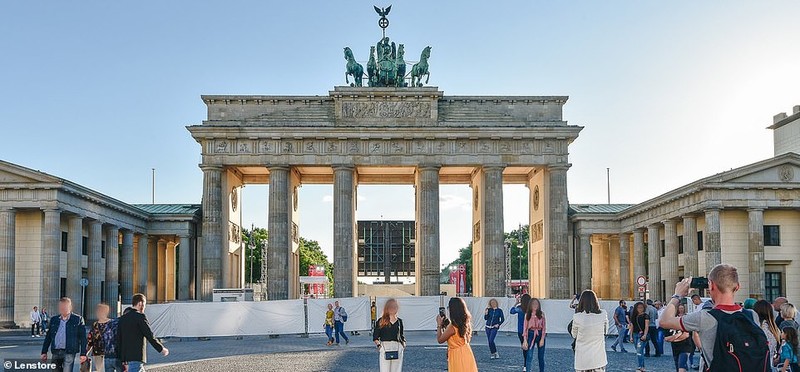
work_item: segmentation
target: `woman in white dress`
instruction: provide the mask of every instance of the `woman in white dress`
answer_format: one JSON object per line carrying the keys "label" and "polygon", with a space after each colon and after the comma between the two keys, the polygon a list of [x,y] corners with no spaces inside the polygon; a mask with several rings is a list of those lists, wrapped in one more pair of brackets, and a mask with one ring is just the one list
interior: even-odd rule
{"label": "woman in white dress", "polygon": [[573,323],[571,332],[572,336],[576,340],[575,349],[575,358],[574,367],[577,372],[604,372],[606,368],[607,362],[605,343],[605,336],[608,329],[608,317],[606,311],[600,308],[595,292],[591,290],[586,290],[580,295],[573,319]]}

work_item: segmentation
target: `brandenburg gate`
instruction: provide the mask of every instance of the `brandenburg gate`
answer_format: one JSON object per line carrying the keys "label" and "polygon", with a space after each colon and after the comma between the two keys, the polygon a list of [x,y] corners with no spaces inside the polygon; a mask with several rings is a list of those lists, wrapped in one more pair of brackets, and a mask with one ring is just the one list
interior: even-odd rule
{"label": "brandenburg gate", "polygon": [[187,128],[202,148],[201,168],[204,174],[202,237],[198,249],[202,299],[210,301],[213,289],[241,286],[243,265],[239,190],[245,184],[269,184],[268,219],[268,247],[265,255],[267,296],[271,300],[300,297],[299,264],[298,188],[305,184],[333,184],[334,262],[334,296],[351,298],[356,292],[357,246],[356,196],[358,184],[414,184],[416,214],[415,263],[416,295],[440,295],[440,257],[439,184],[469,184],[472,189],[473,296],[504,296],[506,288],[503,207],[503,183],[520,183],[529,187],[530,232],[529,265],[532,295],[545,298],[569,298],[573,286],[569,247],[567,185],[568,145],[576,139],[582,127],[570,125],[561,118],[566,96],[447,96],[436,87],[428,86],[431,46],[423,47],[419,60],[407,71],[403,44],[396,44],[386,37],[390,8],[376,8],[383,37],[371,48],[366,68],[356,61],[352,49],[344,47],[345,80],[350,86],[336,87],[325,96],[203,95],[208,111],[206,121]]}
{"label": "brandenburg gate", "polygon": [[410,184],[415,186],[416,224],[416,294],[439,295],[440,252],[439,189],[440,184],[470,184],[472,191],[473,292],[475,296],[503,296],[506,290],[503,209],[503,183],[526,184],[530,191],[530,263],[531,293],[545,298],[569,298],[572,289],[569,247],[567,185],[568,147],[583,127],[570,125],[561,118],[565,96],[447,96],[436,87],[345,87],[336,87],[325,96],[203,95],[209,117],[202,124],[187,127],[202,149],[201,168],[204,174],[201,261],[202,299],[209,300],[213,289],[233,286],[243,266],[239,237],[241,224],[238,193],[245,184],[269,184],[267,271],[267,299],[296,299],[300,293],[298,274],[298,188],[305,184],[333,184],[334,262],[334,292],[337,297],[354,296],[356,285],[356,193],[358,184]]}

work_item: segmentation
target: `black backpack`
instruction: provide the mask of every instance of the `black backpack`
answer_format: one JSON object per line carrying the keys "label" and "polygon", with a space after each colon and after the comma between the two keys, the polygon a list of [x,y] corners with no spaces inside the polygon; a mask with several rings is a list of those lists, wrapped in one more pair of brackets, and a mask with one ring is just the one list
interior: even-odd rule
{"label": "black backpack", "polygon": [[716,341],[713,350],[713,361],[707,369],[708,372],[769,372],[769,348],[766,336],[762,329],[754,321],[750,310],[744,310],[728,314],[718,309],[708,311],[717,321]]}

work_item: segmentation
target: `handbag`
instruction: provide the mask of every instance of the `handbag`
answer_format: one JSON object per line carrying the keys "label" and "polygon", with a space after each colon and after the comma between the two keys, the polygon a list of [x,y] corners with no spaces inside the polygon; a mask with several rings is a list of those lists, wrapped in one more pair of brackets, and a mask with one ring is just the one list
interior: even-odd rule
{"label": "handbag", "polygon": [[399,345],[397,350],[386,350],[386,346],[383,346],[384,350],[384,359],[387,360],[395,360],[399,359]]}

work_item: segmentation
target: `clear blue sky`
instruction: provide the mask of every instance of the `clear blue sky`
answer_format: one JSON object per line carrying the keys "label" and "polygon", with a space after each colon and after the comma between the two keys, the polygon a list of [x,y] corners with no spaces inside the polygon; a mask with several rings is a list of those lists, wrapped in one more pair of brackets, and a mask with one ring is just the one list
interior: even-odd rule
{"label": "clear blue sky", "polygon": [[[431,82],[447,94],[570,95],[564,118],[586,128],[571,148],[570,202],[605,202],[605,168],[612,168],[612,202],[639,202],[699,178],[772,156],[771,135],[765,128],[775,114],[800,103],[800,22],[798,1],[713,1],[693,2],[585,1],[553,2],[402,1],[394,3],[388,35],[406,46],[408,59],[416,59],[423,46],[432,45]],[[64,177],[133,204],[150,201],[150,168],[158,168],[156,202],[200,202],[202,186],[198,147],[183,126],[200,123],[205,113],[200,94],[325,94],[335,85],[344,84],[342,48],[349,45],[362,61],[380,36],[371,2],[159,1],[4,2],[0,7],[0,158]],[[470,199],[467,186],[442,187],[442,263],[449,262],[469,240],[469,220],[463,218]],[[358,218],[414,218],[411,187],[362,187]],[[330,253],[332,239],[330,186],[306,186],[301,193],[302,235],[319,240]],[[250,186],[244,194],[245,223],[266,223],[266,188]],[[527,198],[525,188],[506,188],[506,229],[528,221],[517,200]]]}

